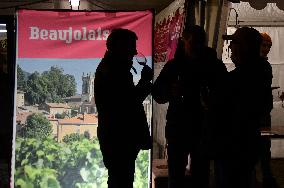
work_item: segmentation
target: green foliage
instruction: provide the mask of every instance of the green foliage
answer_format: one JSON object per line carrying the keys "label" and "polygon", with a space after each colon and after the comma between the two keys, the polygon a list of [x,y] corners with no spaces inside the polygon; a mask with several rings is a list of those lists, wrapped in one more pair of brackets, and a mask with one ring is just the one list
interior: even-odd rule
{"label": "green foliage", "polygon": [[25,137],[29,138],[44,139],[48,137],[52,134],[52,126],[47,118],[42,114],[38,113],[35,113],[27,117],[27,122],[22,131]]}
{"label": "green foliage", "polygon": [[78,115],[78,110],[76,109],[71,109],[71,117],[74,117]]}
{"label": "green foliage", "polygon": [[64,119],[65,117],[65,115],[57,113],[56,115],[55,113],[55,118],[60,119]]}
{"label": "green foliage", "polygon": [[[95,188],[107,188],[107,171],[104,166],[101,153],[97,139],[90,140],[82,138],[80,141],[75,141],[67,143],[59,143],[54,140],[49,138],[41,140],[39,140],[32,138],[17,138],[16,140],[15,187],[18,188]],[[136,162],[136,170],[134,186],[136,188],[147,188],[148,161],[148,151],[143,151],[139,153]]]}
{"label": "green foliage", "polygon": [[24,71],[21,69],[19,65],[17,65],[17,89],[22,90],[24,91],[26,88],[26,80],[28,79],[26,79]]}
{"label": "green foliage", "polygon": [[56,113],[58,114],[55,114],[55,118],[60,119],[64,119],[65,117],[69,117],[69,115],[65,112],[61,113],[63,114]]}
{"label": "green foliage", "polygon": [[83,135],[82,133],[81,135],[78,133],[72,133],[64,136],[62,140],[65,143],[69,143],[77,141],[82,141],[84,139],[88,139],[89,141],[90,137],[90,133],[87,131],[85,131]]}
{"label": "green foliage", "polygon": [[16,170],[15,176],[18,177],[16,176],[20,177],[16,179],[15,184],[16,187],[25,188],[50,188],[48,187],[57,188],[61,188],[60,184],[57,179],[57,174],[55,170],[47,168],[35,168],[30,165],[25,165],[25,166],[17,171]]}
{"label": "green foliage", "polygon": [[73,75],[65,74],[63,73],[63,69],[60,68],[55,66],[52,66],[49,71],[46,71],[41,74],[37,72],[32,73],[28,78],[27,80],[25,89],[27,101],[31,104],[42,104],[45,102],[63,102],[63,98],[72,96],[75,94],[76,90],[76,84],[75,79]]}
{"label": "green foliage", "polygon": [[137,188],[147,188],[148,186],[148,182],[149,182],[148,178],[149,162],[149,151],[147,150],[144,150],[140,151],[137,157],[136,162],[135,178],[134,183],[134,187]]}
{"label": "green foliage", "polygon": [[64,136],[62,141],[66,143],[70,143],[76,141],[80,141],[83,137],[78,133],[72,133]]}
{"label": "green foliage", "polygon": [[80,172],[81,178],[82,176],[83,181],[76,184],[76,188],[86,188],[90,187],[94,188],[98,187],[99,188],[107,188],[107,171],[104,167],[104,165],[102,159],[102,155],[99,148],[98,142],[99,141],[95,140],[95,147],[87,154],[85,164],[83,168],[81,168]]}
{"label": "green foliage", "polygon": [[56,142],[52,139],[39,140],[32,138],[25,139],[21,138],[17,138],[16,145],[16,162],[15,183],[16,187],[26,188],[27,187],[35,188],[48,187],[61,188],[60,184],[58,180],[58,170],[53,167],[60,166],[60,162],[62,162],[59,157],[62,152]]}
{"label": "green foliage", "polygon": [[42,79],[40,74],[38,72],[34,72],[28,77],[26,90],[24,91],[26,92],[25,97],[30,104],[41,104],[45,102],[46,96],[48,92],[47,89],[46,80]]}
{"label": "green foliage", "polygon": [[48,88],[50,88],[49,99],[50,102],[63,102],[63,99],[61,98],[69,97],[74,95],[76,91],[76,84],[74,76],[67,74],[63,74],[63,69],[62,69],[58,67],[52,66],[49,71],[47,71],[43,72],[42,77],[46,79],[47,81]]}
{"label": "green foliage", "polygon": [[83,135],[85,137],[83,138],[90,139],[91,136],[90,135],[89,131],[85,131]]}

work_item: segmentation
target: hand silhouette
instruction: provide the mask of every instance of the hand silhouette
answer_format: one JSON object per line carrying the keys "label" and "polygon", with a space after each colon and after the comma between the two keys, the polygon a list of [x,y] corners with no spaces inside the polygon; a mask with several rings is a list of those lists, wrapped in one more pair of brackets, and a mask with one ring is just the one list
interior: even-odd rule
{"label": "hand silhouette", "polygon": [[141,73],[141,79],[143,79],[145,81],[151,81],[153,78],[153,71],[148,65],[144,65],[142,70]]}

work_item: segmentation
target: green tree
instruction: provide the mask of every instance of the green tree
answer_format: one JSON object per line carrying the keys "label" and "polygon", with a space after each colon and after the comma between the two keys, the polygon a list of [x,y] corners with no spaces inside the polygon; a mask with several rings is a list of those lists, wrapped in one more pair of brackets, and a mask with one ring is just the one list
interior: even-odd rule
{"label": "green tree", "polygon": [[70,116],[68,113],[64,112],[61,114],[59,113],[55,114],[55,118],[59,119],[63,119]]}
{"label": "green tree", "polygon": [[137,188],[147,188],[148,186],[148,177],[149,159],[149,151],[147,150],[141,150],[138,155],[136,159],[135,166],[135,174],[134,187]]}
{"label": "green tree", "polygon": [[63,69],[60,68],[55,66],[52,66],[49,71],[45,71],[41,74],[37,72],[32,73],[28,78],[26,84],[26,89],[25,89],[27,101],[31,104],[42,104],[45,102],[63,102],[63,98],[68,97],[75,95],[76,91],[76,84],[75,79],[73,75],[65,74],[63,73]]}
{"label": "green tree", "polygon": [[40,74],[36,71],[29,76],[27,81],[26,94],[27,101],[31,104],[41,104],[45,102],[47,97],[48,89],[46,82],[47,82],[46,79],[43,79]]}
{"label": "green tree", "polygon": [[64,119],[65,117],[65,115],[58,113],[56,115],[55,113],[55,118],[60,119]]}
{"label": "green tree", "polygon": [[48,137],[52,134],[52,126],[47,118],[42,114],[39,113],[35,113],[27,117],[27,123],[25,127],[24,125],[24,136],[30,138],[42,139],[46,139]]}
{"label": "green tree", "polygon": [[80,141],[83,137],[78,133],[70,133],[72,134],[65,135],[63,138],[63,142],[68,143],[70,143],[76,141]]}
{"label": "green tree", "polygon": [[71,117],[74,117],[78,115],[78,110],[74,108],[72,109],[71,110]]}
{"label": "green tree", "polygon": [[85,137],[83,138],[90,139],[91,137],[90,132],[89,131],[85,131],[83,135]]}
{"label": "green tree", "polygon": [[63,69],[56,66],[52,66],[49,71],[47,71],[43,72],[42,77],[46,79],[47,81],[48,88],[50,92],[48,93],[50,94],[49,98],[49,102],[63,102],[63,98],[68,97],[75,95],[76,89],[76,84],[75,79],[73,75],[65,74],[63,74]]}
{"label": "green tree", "polygon": [[26,80],[28,79],[26,79],[24,71],[23,71],[19,65],[17,65],[17,89],[24,91],[26,88]]}

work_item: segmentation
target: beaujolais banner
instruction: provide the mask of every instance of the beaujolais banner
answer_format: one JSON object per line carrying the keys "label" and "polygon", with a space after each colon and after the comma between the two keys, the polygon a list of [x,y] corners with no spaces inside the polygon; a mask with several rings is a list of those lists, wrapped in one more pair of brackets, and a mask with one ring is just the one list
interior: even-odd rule
{"label": "beaujolais banner", "polygon": [[[117,12],[50,11],[30,10],[18,10],[17,15],[17,87],[15,94],[14,141],[14,150],[12,162],[12,170],[11,187],[32,188],[107,188],[107,171],[103,163],[96,132],[97,128],[97,112],[94,97],[94,75],[97,67],[106,50],[106,40],[113,28],[126,28],[135,32],[138,36],[137,49],[139,56],[134,58],[134,67],[138,72],[133,72],[134,84],[139,80],[142,67],[135,61],[144,61],[152,67],[152,33],[153,13],[149,11]],[[149,151],[142,151],[137,158],[134,187],[147,188],[149,180]],[[149,122],[151,118],[151,99],[146,99],[144,104]],[[123,107],[114,107],[114,110],[123,110]],[[123,127],[123,123],[118,119],[119,124]]]}

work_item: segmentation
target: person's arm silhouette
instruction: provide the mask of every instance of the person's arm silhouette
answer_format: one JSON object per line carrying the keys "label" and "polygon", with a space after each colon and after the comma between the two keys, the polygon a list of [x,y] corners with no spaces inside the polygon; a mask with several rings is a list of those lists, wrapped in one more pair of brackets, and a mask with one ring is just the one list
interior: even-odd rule
{"label": "person's arm silhouette", "polygon": [[153,71],[148,65],[144,65],[142,70],[141,73],[141,78],[136,86],[136,95],[139,102],[143,102],[147,96],[151,92],[152,84],[151,82],[153,77]]}

